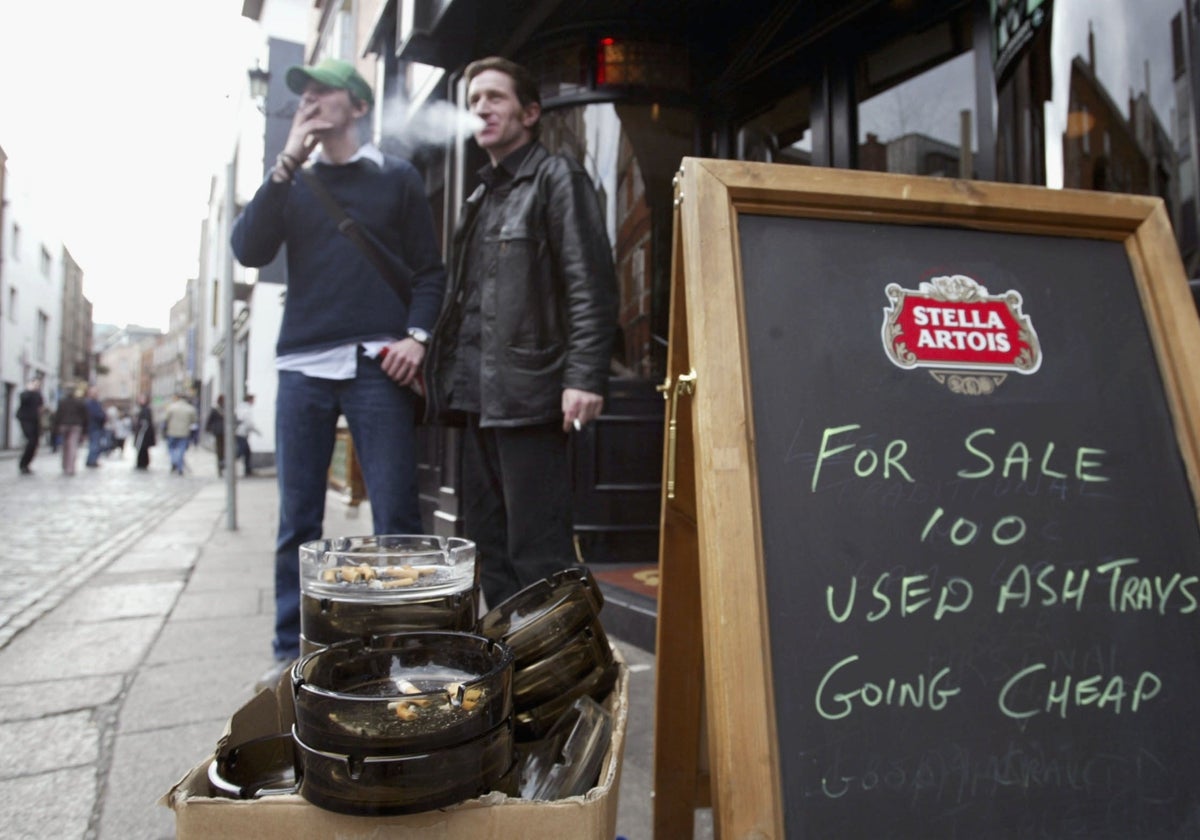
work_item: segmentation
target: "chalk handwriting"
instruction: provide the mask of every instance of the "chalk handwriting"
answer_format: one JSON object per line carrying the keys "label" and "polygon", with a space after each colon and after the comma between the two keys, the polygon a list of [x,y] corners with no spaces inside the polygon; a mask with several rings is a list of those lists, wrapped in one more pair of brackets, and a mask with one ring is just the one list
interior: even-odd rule
{"label": "chalk handwriting", "polygon": [[1033,682],[1036,690],[1041,688],[1042,672],[1047,670],[1046,663],[1035,663],[1018,671],[1007,680],[998,697],[998,706],[1003,714],[1014,719],[1029,718],[1041,713],[1057,713],[1060,718],[1066,718],[1069,710],[1095,704],[1098,709],[1120,714],[1128,698],[1128,708],[1131,713],[1137,713],[1144,703],[1158,695],[1162,686],[1161,678],[1149,671],[1144,671],[1134,680],[1118,675],[1111,676],[1101,687],[1104,677],[1099,674],[1078,678],[1068,675],[1051,679],[1040,694],[1044,694],[1044,703],[1040,708],[1035,705],[1018,706],[1015,701],[1010,702],[1010,695],[1027,680]]}
{"label": "chalk handwriting", "polygon": [[[867,621],[876,622],[893,613],[901,617],[913,615],[934,603],[929,574],[919,574],[896,577],[889,572],[883,572],[876,579],[871,589],[871,597],[875,600],[874,608],[866,616]],[[955,576],[948,579],[938,587],[937,599],[931,615],[934,621],[939,621],[948,613],[962,613],[971,605],[974,594],[973,585],[964,578]],[[840,612],[835,606],[835,587],[831,585],[826,588],[826,605],[828,614],[836,623],[843,623],[851,617],[856,603],[858,588],[857,578],[852,577],[845,603]],[[898,581],[899,593],[889,593],[889,589],[895,589],[894,583]]]}
{"label": "chalk handwriting", "polygon": [[[856,653],[843,659],[828,669],[817,688],[815,699],[815,706],[819,714],[827,720],[837,720],[852,714],[856,700],[864,707],[875,707],[880,705],[922,708],[939,711],[945,707],[949,699],[961,691],[960,687],[942,687],[942,682],[949,676],[950,667],[943,667],[930,677],[920,673],[915,679],[903,680],[892,677],[880,683],[855,678],[841,673],[860,660]],[[838,690],[834,681],[850,682],[848,690]]]}

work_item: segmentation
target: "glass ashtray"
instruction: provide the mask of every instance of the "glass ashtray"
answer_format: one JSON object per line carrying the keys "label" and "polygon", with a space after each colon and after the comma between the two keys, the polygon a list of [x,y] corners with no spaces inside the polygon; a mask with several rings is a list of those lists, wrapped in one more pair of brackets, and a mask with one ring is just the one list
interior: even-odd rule
{"label": "glass ashtray", "polygon": [[494,607],[479,620],[479,633],[503,642],[513,648],[516,666],[543,656],[598,615],[603,605],[603,596],[589,570],[583,566],[576,566],[532,584]]}
{"label": "glass ashtray", "polygon": [[291,671],[295,708],[296,730],[300,739],[314,749],[373,755],[441,748],[475,738],[508,720],[512,713],[512,652],[507,646],[478,635],[447,632],[423,632],[373,637],[369,643],[354,641],[338,643],[302,657]]}
{"label": "glass ashtray", "polygon": [[433,535],[374,535],[336,538],[306,542],[299,547],[301,592],[316,597],[346,601],[363,600],[391,601],[420,600],[469,590],[477,584],[475,542],[460,538],[450,538]]}
{"label": "glass ashtray", "polygon": [[518,760],[520,771],[520,794],[522,798],[532,800],[553,800],[583,794],[595,786],[611,736],[611,715],[592,698],[585,696],[576,699],[551,728],[544,738],[522,748]]}
{"label": "glass ashtray", "polygon": [[598,666],[581,680],[569,691],[534,708],[520,711],[514,713],[515,737],[520,742],[527,742],[543,738],[569,709],[578,698],[587,696],[601,702],[610,693],[619,675],[620,663],[615,661],[606,666]]}
{"label": "glass ashtray", "polygon": [[612,650],[604,630],[598,618],[593,618],[590,623],[582,627],[571,637],[558,640],[558,647],[540,659],[515,668],[513,679],[513,704],[517,712],[535,707],[572,689],[575,685],[598,667],[606,666],[613,661]]}
{"label": "glass ashtray", "polygon": [[385,755],[344,754],[312,748],[293,730],[301,776],[299,792],[309,802],[325,809],[347,814],[368,815],[392,815],[413,813],[441,808],[499,789],[510,790],[515,781],[513,723],[509,720],[478,737],[440,749],[423,752]]}
{"label": "glass ashtray", "polygon": [[208,780],[214,794],[237,799],[251,799],[266,796],[296,792],[297,782],[295,771],[295,750],[291,733],[283,733],[254,739],[231,747],[215,756],[208,767]]}
{"label": "glass ashtray", "polygon": [[438,631],[473,632],[476,626],[479,608],[480,588],[476,585],[464,591],[428,598],[397,600],[374,598],[343,598],[323,597],[310,593],[301,593],[301,655],[344,641],[405,632]]}

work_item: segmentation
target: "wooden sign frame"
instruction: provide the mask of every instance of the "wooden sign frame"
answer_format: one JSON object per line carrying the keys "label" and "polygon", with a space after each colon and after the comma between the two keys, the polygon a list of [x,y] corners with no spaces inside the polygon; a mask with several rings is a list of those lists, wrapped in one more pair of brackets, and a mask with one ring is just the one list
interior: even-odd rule
{"label": "wooden sign frame", "polygon": [[[671,347],[665,396],[680,401],[666,413],[677,421],[675,452],[663,460],[676,494],[663,502],[655,760],[655,837],[691,837],[693,811],[710,794],[718,837],[785,837],[763,557],[738,222],[740,213],[1097,239],[1123,243],[1149,328],[1193,499],[1200,499],[1200,327],[1167,214],[1158,198],[806,167],[685,158],[676,181],[675,263],[673,269]],[[694,393],[677,396],[679,377],[695,372]]]}

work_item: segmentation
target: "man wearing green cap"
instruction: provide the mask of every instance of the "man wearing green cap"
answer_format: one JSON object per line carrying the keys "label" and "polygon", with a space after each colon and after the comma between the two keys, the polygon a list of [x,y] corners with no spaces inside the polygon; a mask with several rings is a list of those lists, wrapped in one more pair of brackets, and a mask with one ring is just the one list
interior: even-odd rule
{"label": "man wearing green cap", "polygon": [[[327,479],[339,415],[345,415],[364,475],[376,534],[423,532],[417,495],[414,423],[418,403],[413,391],[446,280],[431,211],[420,176],[410,163],[381,153],[373,144],[361,142],[359,124],[374,104],[370,87],[349,62],[327,58],[314,66],[289,68],[285,82],[301,98],[287,139],[273,169],[233,226],[232,247],[240,263],[251,268],[268,264],[286,243],[287,291],[276,352],[278,383],[276,414],[277,470],[280,498],[276,552],[274,668],[259,683],[270,683],[299,652],[299,544],[321,538]],[[351,240],[329,206],[329,198],[342,208],[365,242]]]}

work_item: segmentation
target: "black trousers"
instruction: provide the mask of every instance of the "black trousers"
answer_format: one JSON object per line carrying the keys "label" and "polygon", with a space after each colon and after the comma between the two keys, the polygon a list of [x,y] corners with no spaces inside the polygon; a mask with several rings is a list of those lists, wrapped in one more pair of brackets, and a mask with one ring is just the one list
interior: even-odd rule
{"label": "black trousers", "polygon": [[475,542],[483,592],[490,609],[522,589],[576,563],[573,536],[572,493],[568,457],[568,438],[557,423],[515,428],[480,428],[477,415],[470,415],[464,434],[462,461],[463,513],[465,536]]}
{"label": "black trousers", "polygon": [[39,420],[19,420],[21,428],[26,441],[19,463],[20,470],[24,471],[28,469],[35,455],[39,441]]}

